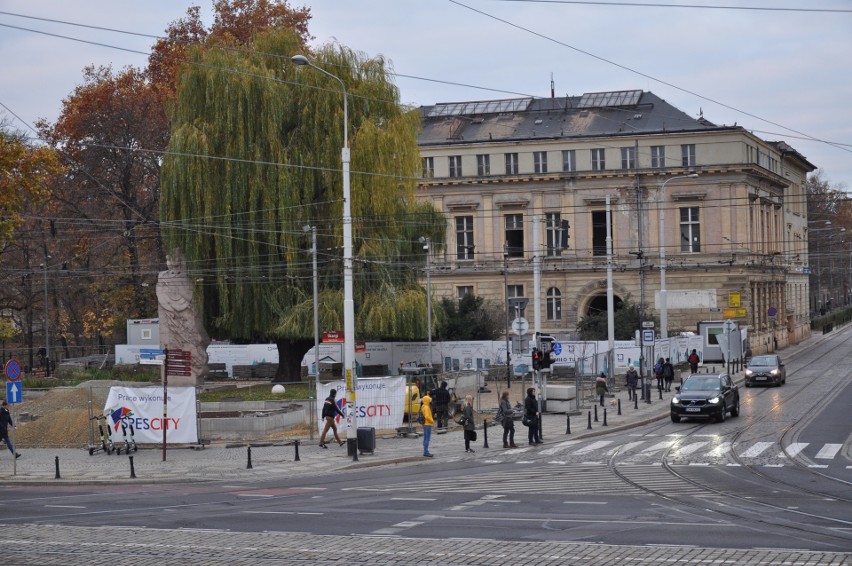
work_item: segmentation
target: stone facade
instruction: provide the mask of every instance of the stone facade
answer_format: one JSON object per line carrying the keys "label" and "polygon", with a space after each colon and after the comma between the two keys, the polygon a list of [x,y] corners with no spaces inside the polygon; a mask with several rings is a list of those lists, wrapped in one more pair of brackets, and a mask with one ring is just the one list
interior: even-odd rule
{"label": "stone facade", "polygon": [[[592,309],[606,307],[606,199],[610,200],[614,291],[616,298],[641,303],[659,321],[660,313],[661,265],[665,265],[668,331],[696,330],[697,321],[735,318],[748,329],[754,354],[798,342],[809,335],[805,177],[816,168],[784,142],[767,142],[739,126],[719,126],[687,115],[647,91],[626,91],[573,97],[441,104],[422,108],[423,127],[419,140],[424,169],[418,197],[432,202],[447,218],[447,248],[431,252],[431,284],[434,297],[457,297],[467,291],[501,303],[509,296],[526,296],[530,301],[524,314],[533,329],[562,336],[572,336],[578,321]],[[536,307],[534,265],[540,261],[539,303]]]}

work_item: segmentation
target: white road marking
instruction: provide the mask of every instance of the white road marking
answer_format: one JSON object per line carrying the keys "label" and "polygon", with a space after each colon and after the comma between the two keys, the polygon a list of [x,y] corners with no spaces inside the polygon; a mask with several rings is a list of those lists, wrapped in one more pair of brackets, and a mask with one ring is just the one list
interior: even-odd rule
{"label": "white road marking", "polygon": [[816,454],[815,459],[833,459],[842,447],[842,444],[825,444],[821,450]]}
{"label": "white road marking", "polygon": [[740,457],[744,457],[749,458],[758,456],[770,447],[775,444],[772,442],[757,442],[750,448],[744,452],[740,454]]}
{"label": "white road marking", "polygon": [[792,443],[786,447],[786,454],[791,458],[795,457],[804,449],[810,444],[808,443]]}

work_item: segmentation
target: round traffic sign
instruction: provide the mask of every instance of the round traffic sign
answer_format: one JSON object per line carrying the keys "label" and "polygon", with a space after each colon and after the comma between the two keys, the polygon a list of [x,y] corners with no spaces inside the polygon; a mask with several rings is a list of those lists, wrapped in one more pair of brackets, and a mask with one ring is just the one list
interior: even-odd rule
{"label": "round traffic sign", "polygon": [[562,351],[562,347],[561,343],[557,342],[555,342],[552,349],[553,353],[558,356],[561,355]]}
{"label": "round traffic sign", "polygon": [[22,369],[20,363],[14,359],[10,359],[5,365],[4,370],[8,381],[12,382],[19,381],[22,376]]}

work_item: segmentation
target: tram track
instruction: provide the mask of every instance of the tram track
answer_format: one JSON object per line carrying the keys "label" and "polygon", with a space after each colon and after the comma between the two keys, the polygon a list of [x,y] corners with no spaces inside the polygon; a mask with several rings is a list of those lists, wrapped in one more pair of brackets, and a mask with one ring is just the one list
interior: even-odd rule
{"label": "tram track", "polygon": [[[775,528],[779,526],[780,517],[784,516],[783,526],[801,536],[820,536],[841,543],[840,548],[848,547],[850,537],[847,533],[852,527],[852,521],[819,513],[814,513],[773,503],[771,499],[778,499],[777,493],[770,491],[763,493],[737,491],[716,486],[699,474],[692,474],[671,463],[671,456],[689,439],[704,432],[712,424],[703,422],[681,432],[682,436],[660,455],[658,469],[672,479],[671,487],[662,490],[658,485],[669,485],[657,477],[652,481],[645,481],[627,465],[620,463],[621,450],[614,451],[606,464],[610,472],[635,489],[673,503],[695,509],[698,513],[705,514],[709,511],[724,517]],[[788,374],[787,383],[799,385],[798,389],[787,394],[783,400],[774,402],[770,408],[743,427],[730,434],[730,454],[736,468],[795,496],[803,496],[831,501],[852,502],[852,498],[788,482],[770,474],[740,457],[736,448],[741,440],[757,427],[777,415],[784,405],[793,402],[816,383],[828,379],[826,371],[814,378],[810,372],[805,378],[804,368],[823,360],[828,352],[839,347],[844,348],[852,341],[852,336],[839,335],[821,343],[815,348],[797,353],[791,359],[806,358],[801,368]],[[775,446],[802,472],[849,486],[850,482],[824,474],[810,468],[797,457],[790,457],[785,448],[785,439],[801,424],[806,423],[811,414],[810,410],[786,426],[774,442]],[[798,522],[803,516],[827,526],[804,525]],[[655,426],[647,432],[652,434],[668,427],[668,423]],[[771,520],[765,519],[762,510],[771,510]],[[762,396],[768,390],[763,390],[754,396]],[[708,505],[707,498],[712,498],[713,505]]]}

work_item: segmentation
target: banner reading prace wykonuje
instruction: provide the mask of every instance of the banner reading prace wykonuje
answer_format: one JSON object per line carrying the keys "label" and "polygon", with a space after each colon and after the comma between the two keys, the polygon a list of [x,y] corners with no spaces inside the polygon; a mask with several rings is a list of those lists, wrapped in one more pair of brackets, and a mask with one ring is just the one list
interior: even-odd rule
{"label": "banner reading prace wykonuje", "polygon": [[138,388],[118,387],[111,387],[104,410],[113,438],[118,434],[120,439],[122,433],[121,422],[123,418],[133,424],[136,443],[163,443],[163,428],[166,427],[166,440],[168,444],[183,443],[198,443],[196,403],[196,391],[194,387],[168,387],[167,416],[163,417],[163,389],[155,387]]}
{"label": "banner reading prace wykonuje", "polygon": [[[394,429],[402,425],[404,416],[405,388],[405,377],[385,377],[383,378],[358,378],[356,385],[356,399],[357,407],[355,412],[358,427],[373,427],[379,430],[388,429]],[[342,380],[328,383],[319,383],[317,387],[317,414],[318,430],[322,430],[324,423],[321,414],[324,401],[330,393],[331,388],[336,390],[336,403],[347,416],[351,414],[347,405],[345,384]],[[348,425],[345,419],[338,416],[339,430],[343,433]]]}

